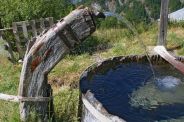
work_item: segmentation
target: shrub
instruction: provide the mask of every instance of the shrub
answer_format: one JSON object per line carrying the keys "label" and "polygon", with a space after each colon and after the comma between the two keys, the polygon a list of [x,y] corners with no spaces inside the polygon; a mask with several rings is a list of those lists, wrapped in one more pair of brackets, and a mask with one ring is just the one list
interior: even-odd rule
{"label": "shrub", "polygon": [[74,9],[74,6],[67,0],[33,0],[35,1],[29,0],[0,0],[1,5],[0,6],[0,11],[4,16],[2,19],[4,25],[7,26],[11,26],[11,23],[14,21],[21,21],[26,20],[37,19],[51,16],[55,18],[53,19],[59,19],[67,14],[72,10]]}

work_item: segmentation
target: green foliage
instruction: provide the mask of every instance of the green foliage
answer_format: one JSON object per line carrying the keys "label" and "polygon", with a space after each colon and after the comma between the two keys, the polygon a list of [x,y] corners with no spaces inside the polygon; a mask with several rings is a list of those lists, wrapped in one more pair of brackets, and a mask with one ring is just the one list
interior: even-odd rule
{"label": "green foliage", "polygon": [[151,25],[152,24],[147,24],[143,22],[138,23],[136,26],[135,26],[138,33],[142,33],[148,31],[148,30]]}
{"label": "green foliage", "polygon": [[149,10],[151,13],[151,17],[155,19],[158,19],[160,15],[160,12],[161,0],[145,0],[145,6],[149,8]]}
{"label": "green foliage", "polygon": [[77,48],[73,50],[71,54],[80,54],[87,53],[92,54],[96,51],[104,50],[110,47],[111,46],[107,43],[110,41],[104,38],[101,38],[96,36],[92,36],[88,38],[83,42],[82,41],[82,45],[81,43]]}
{"label": "green foliage", "polygon": [[[150,18],[154,18],[152,19],[157,20],[159,18],[160,14],[161,0],[145,0],[142,2],[141,2],[142,0],[127,0],[126,3],[125,1],[123,6],[121,6],[120,7],[119,2],[116,1],[116,13],[123,13],[125,17],[135,25],[138,23],[146,23],[146,24],[150,22]],[[177,10],[183,7],[183,4],[179,1],[181,0],[170,0],[169,8],[169,12],[172,12]],[[101,6],[104,10],[108,11],[106,4],[105,6],[106,0],[99,0],[101,1],[96,1],[97,3],[101,5]],[[85,0],[84,3],[88,5],[90,5],[90,4],[95,1],[89,0]],[[101,26],[107,25],[108,28],[109,26],[109,24],[105,23],[102,22]],[[106,20],[110,23],[112,21]],[[112,23],[111,26],[115,24],[113,23]],[[114,20],[113,22],[115,22]],[[116,24],[115,25],[116,27]]]}
{"label": "green foliage", "polygon": [[78,118],[77,115],[78,111],[79,95],[79,91],[76,89],[72,89],[74,90],[67,88],[62,90],[61,89],[61,93],[60,91],[59,93],[55,95],[54,100],[54,105],[58,107],[55,107],[56,119],[57,122],[78,122]]}
{"label": "green foliage", "polygon": [[[50,74],[49,81],[51,81],[55,78],[59,79],[64,85],[56,87],[56,82],[51,85],[54,89],[54,101],[56,117],[56,121],[60,122],[77,122],[78,119],[77,114],[77,110],[79,97],[79,93],[78,89],[74,89],[73,85],[77,84],[75,88],[77,88],[79,78],[82,72],[90,65],[95,62],[96,55],[103,59],[108,58],[115,56],[137,54],[144,54],[144,50],[140,44],[140,43],[136,36],[133,37],[133,34],[129,30],[125,29],[118,28],[114,29],[107,29],[98,29],[94,35],[83,43],[81,49],[85,49],[84,53],[80,53],[80,55],[68,55],[54,68]],[[16,95],[17,93],[19,78],[20,75],[21,65],[13,65],[9,62],[4,57],[0,56],[0,92],[10,94]],[[17,103],[12,103],[0,101],[0,121],[5,122],[19,122],[19,109]],[[170,28],[168,31],[168,41],[169,45],[173,46],[175,44],[183,44],[184,37],[182,36],[183,32],[184,32],[182,28]],[[157,34],[157,23],[156,25],[150,27],[149,30],[139,35],[145,45],[152,46],[156,44],[156,40]],[[105,50],[98,51],[94,51],[92,56],[88,54],[88,51],[97,47],[102,44],[103,45],[107,43],[111,45],[111,47]],[[184,54],[184,48],[182,48],[178,54]],[[89,45],[90,49],[87,49]],[[59,82],[58,79],[57,83]]]}
{"label": "green foliage", "polygon": [[148,16],[144,8],[144,5],[142,4],[138,1],[132,1],[134,2],[130,2],[129,5],[125,6],[124,10],[123,10],[125,13],[125,17],[130,21],[134,23],[147,22],[149,22]]}
{"label": "green foliage", "polygon": [[105,29],[112,28],[120,28],[124,27],[124,24],[122,23],[123,22],[114,17],[107,17],[106,19],[101,21],[100,23],[100,27],[103,28],[107,28]]}
{"label": "green foliage", "polygon": [[35,1],[29,0],[0,0],[1,5],[0,6],[0,13],[5,15],[4,16],[2,19],[4,25],[6,26],[10,26],[13,21],[21,21],[26,20],[37,19],[51,16],[55,18],[53,19],[59,19],[67,14],[72,10],[74,9],[74,6],[67,0],[33,0]]}
{"label": "green foliage", "polygon": [[184,39],[183,38],[179,36],[175,33],[171,32],[173,33],[171,33],[168,35],[167,44],[168,42],[168,47],[171,47],[181,45],[183,46],[184,44]]}
{"label": "green foliage", "polygon": [[[17,90],[18,86],[20,73],[21,69],[21,66],[17,65],[16,66],[10,63],[6,58],[1,55],[0,64],[0,93],[4,93],[8,94],[15,95],[17,94]],[[19,122],[18,104],[17,103],[13,103],[2,101],[0,101],[0,121],[3,122]]]}
{"label": "green foliage", "polygon": [[0,101],[0,108],[1,106],[0,113],[0,121],[3,122],[20,122],[19,117],[20,119],[19,114],[19,108],[17,103],[8,102],[4,101]]}
{"label": "green foliage", "polygon": [[168,23],[169,27],[180,27],[184,28],[184,21],[179,21],[181,22],[170,22]]}
{"label": "green foliage", "polygon": [[169,3],[169,11],[172,12],[177,10],[183,7],[183,4],[181,4],[180,0],[170,0]]}

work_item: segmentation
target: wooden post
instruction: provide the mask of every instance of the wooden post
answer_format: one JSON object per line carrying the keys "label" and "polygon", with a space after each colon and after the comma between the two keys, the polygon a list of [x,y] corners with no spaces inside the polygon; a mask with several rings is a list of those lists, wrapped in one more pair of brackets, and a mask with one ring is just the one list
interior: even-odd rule
{"label": "wooden post", "polygon": [[[47,81],[48,77],[48,74],[63,57],[68,53],[69,53],[70,49],[74,48],[76,44],[78,44],[94,32],[96,28],[93,19],[92,12],[87,8],[83,8],[75,10],[47,31],[45,31],[39,36],[34,40],[29,43],[24,60],[20,79],[19,90],[19,96],[26,98],[52,98],[51,88]],[[49,108],[52,108],[53,112],[53,101],[36,101],[31,100],[29,101],[20,101],[20,116],[22,121],[26,121],[29,120],[30,113],[36,113],[36,117],[32,119],[38,118],[42,121],[47,121],[52,114]]]}
{"label": "wooden post", "polygon": [[159,34],[158,45],[161,45],[166,47],[167,45],[167,41],[166,43],[167,39],[166,41],[167,36],[167,32],[168,20],[168,12],[169,0],[161,0],[161,5],[160,20],[160,29]]}

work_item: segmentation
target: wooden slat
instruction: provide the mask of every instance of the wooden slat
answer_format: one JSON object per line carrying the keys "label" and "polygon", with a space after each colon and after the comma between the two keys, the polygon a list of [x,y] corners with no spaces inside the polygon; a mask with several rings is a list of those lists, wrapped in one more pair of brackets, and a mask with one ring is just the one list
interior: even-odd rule
{"label": "wooden slat", "polygon": [[50,97],[23,97],[19,96],[11,95],[0,93],[0,100],[8,101],[13,102],[24,102],[22,101],[26,102],[24,101],[33,102],[40,102],[45,101],[43,102],[48,101],[50,101],[54,98]]}
{"label": "wooden slat", "polygon": [[20,38],[17,32],[17,23],[15,22],[13,22],[12,26],[13,24],[13,32],[16,40],[15,43],[16,41],[16,46],[20,56],[20,58],[23,58],[23,49],[21,47],[21,43]]}
{"label": "wooden slat", "polygon": [[42,17],[40,20],[40,27],[43,32],[45,29],[44,19]]}
{"label": "wooden slat", "polygon": [[27,21],[22,21],[18,22],[14,22],[16,23],[16,26],[22,26],[22,22],[23,23]]}
{"label": "wooden slat", "polygon": [[17,96],[4,94],[0,93],[0,100],[3,100],[13,102],[19,102],[19,97]]}
{"label": "wooden slat", "polygon": [[4,31],[13,30],[13,28],[6,28],[4,29],[0,29],[0,31]]}
{"label": "wooden slat", "polygon": [[[41,32],[40,33],[44,30],[51,27],[54,23],[53,18],[54,17],[50,17],[46,18],[41,18],[40,20],[36,20],[35,22],[35,20],[25,21],[16,22],[17,28],[17,32],[24,32],[24,28],[23,30],[24,23],[26,24],[27,32],[33,32],[33,35],[36,36],[38,35],[37,32]],[[45,24],[45,23],[49,23],[49,25],[47,28]],[[27,37],[26,34],[25,37]],[[11,27],[10,29],[12,29]]]}
{"label": "wooden slat", "polygon": [[49,17],[49,21],[50,27],[54,24],[53,17]]}
{"label": "wooden slat", "polygon": [[[6,31],[12,31],[14,35],[16,40],[15,41],[16,47],[18,51],[19,55],[19,58],[23,58],[25,51],[24,47],[21,43],[26,41],[24,40],[29,40],[29,32],[32,32],[33,36],[33,37],[37,37],[39,33],[43,33],[41,32],[46,29],[51,27],[54,23],[53,21],[53,17],[49,17],[47,18],[41,18],[40,20],[34,21],[36,20],[24,21],[16,22],[12,23],[12,26],[14,27],[10,28],[0,29],[0,39],[1,39],[5,38],[3,36],[3,32]],[[12,49],[9,49],[8,47],[9,54],[10,52],[10,57],[11,59],[15,59],[13,55],[12,56],[13,52]],[[23,40],[20,36],[20,35],[22,32],[24,37]],[[11,46],[9,42],[7,41],[9,40],[5,40],[8,44],[10,48],[11,48]],[[38,24],[36,27],[36,23]]]}
{"label": "wooden slat", "polygon": [[32,28],[33,36],[36,37],[37,35],[36,24],[35,20],[31,20],[30,23],[30,24]]}
{"label": "wooden slat", "polygon": [[22,24],[23,33],[24,37],[28,40],[28,32],[26,22],[25,20]]}

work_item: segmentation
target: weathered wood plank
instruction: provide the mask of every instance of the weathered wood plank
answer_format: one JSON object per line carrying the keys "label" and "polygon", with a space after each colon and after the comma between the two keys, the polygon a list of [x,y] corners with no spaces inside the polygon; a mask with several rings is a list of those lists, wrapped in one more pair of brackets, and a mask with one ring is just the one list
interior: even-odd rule
{"label": "weathered wood plank", "polygon": [[15,22],[14,21],[12,25],[13,27],[13,31],[16,41],[15,39],[17,49],[19,54],[19,57],[22,58],[24,57],[24,52],[21,46],[21,41],[18,34],[17,29],[17,23]]}
{"label": "weathered wood plank", "polygon": [[25,20],[22,24],[23,31],[24,39],[25,37],[28,41],[28,33],[26,21]]}
{"label": "weathered wood plank", "polygon": [[[25,44],[31,37],[35,37],[38,36],[38,30],[40,34],[44,29],[51,27],[53,24],[53,17],[47,17],[49,18],[44,18],[40,20],[36,20],[24,21],[16,22],[12,23],[13,28],[0,29],[0,39],[3,39],[3,32],[8,31],[12,31],[14,35],[16,40],[15,41],[16,46],[17,50],[17,51],[19,55],[18,59],[23,59],[26,48],[25,50],[25,45],[23,45],[23,43]],[[15,56],[13,54],[13,49],[11,48],[12,46],[9,42],[9,40],[4,40],[8,43],[6,47],[9,47],[7,48],[6,48],[9,53],[11,62],[12,61],[15,62]],[[31,32],[32,35],[29,35],[29,32]],[[21,34],[23,34],[24,37],[22,38]],[[45,27],[45,23],[47,24]],[[40,26],[36,26],[36,24],[38,25]]]}
{"label": "weathered wood plank", "polygon": [[[18,33],[21,32],[23,32],[23,27],[22,29],[23,23],[26,23],[28,33],[30,31],[31,32],[33,28],[32,29],[33,26],[32,25],[36,26],[34,27],[36,30],[40,30],[40,32],[41,32],[47,28],[51,27],[54,23],[53,18],[54,17],[50,17],[46,18],[42,18],[38,20],[34,20],[26,21],[15,22],[17,26],[17,29]],[[46,27],[45,23],[49,23],[48,27],[47,25]]]}
{"label": "weathered wood plank", "polygon": [[0,93],[0,100],[2,100],[12,102],[38,102],[49,101],[53,99],[52,97],[23,97],[19,96],[11,95]]}
{"label": "weathered wood plank", "polygon": [[32,32],[34,37],[38,36],[37,35],[36,24],[35,20],[32,20],[31,19],[30,24],[32,28]]}
{"label": "weathered wood plank", "polygon": [[49,17],[49,20],[50,28],[54,23],[53,17]]}
{"label": "weathered wood plank", "polygon": [[160,20],[160,27],[159,34],[158,45],[162,45],[166,47],[167,45],[166,39],[167,37],[167,33],[168,19],[168,12],[169,0],[161,0],[161,5]]}
{"label": "weathered wood plank", "polygon": [[2,93],[0,93],[0,100],[8,101],[13,102],[19,102],[19,97],[17,96],[4,94]]}
{"label": "weathered wood plank", "polygon": [[40,25],[41,31],[44,31],[45,29],[44,19],[42,17],[40,20]]}
{"label": "weathered wood plank", "polygon": [[163,58],[171,64],[182,73],[184,74],[184,63],[180,62],[181,61],[176,60],[176,58],[170,54],[168,52],[164,46],[156,46],[154,49],[155,53],[156,52]]}

